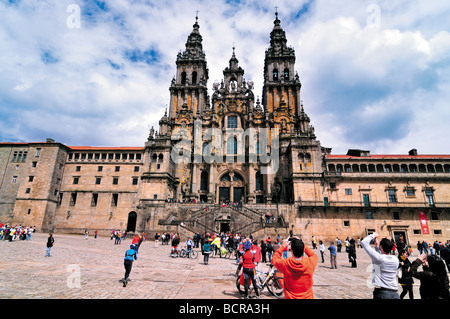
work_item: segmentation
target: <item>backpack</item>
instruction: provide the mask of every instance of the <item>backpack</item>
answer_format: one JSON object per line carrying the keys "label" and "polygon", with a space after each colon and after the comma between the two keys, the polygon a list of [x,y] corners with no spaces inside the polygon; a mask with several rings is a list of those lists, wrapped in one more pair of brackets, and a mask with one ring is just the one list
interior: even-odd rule
{"label": "backpack", "polygon": [[125,256],[125,260],[133,261],[133,260],[135,253],[136,253],[134,249],[129,249],[128,251],[127,249]]}

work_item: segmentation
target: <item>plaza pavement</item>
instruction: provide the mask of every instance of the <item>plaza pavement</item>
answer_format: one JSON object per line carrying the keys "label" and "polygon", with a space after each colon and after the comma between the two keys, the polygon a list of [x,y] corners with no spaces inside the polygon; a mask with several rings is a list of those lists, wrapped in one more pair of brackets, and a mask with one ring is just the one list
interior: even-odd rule
{"label": "plaza pavement", "polygon": [[[55,244],[51,251],[51,257],[45,257],[47,234],[34,232],[30,241],[17,240],[13,242],[0,240],[0,299],[190,299],[221,299],[236,300],[241,299],[235,285],[236,262],[232,259],[210,258],[209,265],[203,265],[203,257],[200,253],[198,259],[169,258],[170,246],[164,245],[155,246],[153,241],[146,241],[141,244],[137,260],[133,264],[129,285],[124,288],[118,280],[124,277],[123,257],[131,242],[131,238],[126,239],[119,245],[114,245],[114,240],[104,237],[83,239],[83,235],[54,234]],[[329,255],[325,255],[325,263],[321,263],[319,250],[314,250],[320,259],[315,272],[313,290],[315,299],[372,299],[370,258],[360,247],[357,251],[358,268],[351,268],[345,252],[338,254],[337,261],[338,269],[330,269]],[[265,289],[261,299],[276,299]],[[415,299],[419,299],[419,280],[414,286]],[[415,260],[417,251],[409,259]],[[261,270],[267,269],[267,265],[263,264]]]}

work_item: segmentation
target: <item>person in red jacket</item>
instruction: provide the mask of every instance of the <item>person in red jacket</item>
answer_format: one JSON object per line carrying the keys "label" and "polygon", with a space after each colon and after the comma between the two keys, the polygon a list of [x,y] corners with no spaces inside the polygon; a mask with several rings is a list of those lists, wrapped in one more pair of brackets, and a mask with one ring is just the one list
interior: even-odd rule
{"label": "person in red jacket", "polygon": [[255,277],[255,260],[254,251],[251,250],[253,246],[251,240],[246,240],[243,245],[245,250],[243,254],[240,258],[240,264],[242,264],[244,280],[244,287],[245,291],[244,300],[249,298],[248,292],[249,290],[250,280],[252,283],[256,294],[256,298],[260,299],[258,288],[256,284]]}
{"label": "person in red jacket", "polygon": [[258,245],[258,244],[257,240],[254,240],[251,249],[254,253],[254,257],[255,269],[259,269],[258,266],[261,261],[262,257],[261,249]]}
{"label": "person in red jacket", "polygon": [[[274,266],[283,274],[284,280],[284,291],[285,299],[313,299],[314,297],[312,288],[313,284],[313,274],[318,262],[318,257],[311,249],[304,245],[303,241],[296,237],[291,237],[284,240],[281,246],[274,254],[271,261]],[[292,256],[286,259],[282,257],[283,252],[286,247],[291,248]],[[304,256],[305,253],[307,257]]]}

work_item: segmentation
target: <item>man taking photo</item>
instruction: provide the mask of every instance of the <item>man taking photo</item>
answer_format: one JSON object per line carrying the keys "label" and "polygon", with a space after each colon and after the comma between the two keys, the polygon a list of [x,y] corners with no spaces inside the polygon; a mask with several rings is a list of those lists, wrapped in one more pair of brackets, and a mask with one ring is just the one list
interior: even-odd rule
{"label": "man taking photo", "polygon": [[[393,243],[389,239],[384,238],[379,242],[377,233],[373,233],[364,238],[361,242],[362,246],[371,258],[373,266],[372,277],[372,283],[375,288],[373,292],[373,299],[399,299],[398,291],[397,274],[399,266],[399,261],[397,257],[391,254]],[[370,246],[371,242],[374,242],[375,249]]]}
{"label": "man taking photo", "polygon": [[[313,274],[318,262],[318,256],[310,249],[297,237],[291,237],[282,241],[282,245],[274,254],[271,261],[274,266],[284,275],[284,291],[285,299],[314,299],[312,288],[313,284]],[[291,251],[292,256],[288,258],[282,258],[283,252],[286,248]]]}

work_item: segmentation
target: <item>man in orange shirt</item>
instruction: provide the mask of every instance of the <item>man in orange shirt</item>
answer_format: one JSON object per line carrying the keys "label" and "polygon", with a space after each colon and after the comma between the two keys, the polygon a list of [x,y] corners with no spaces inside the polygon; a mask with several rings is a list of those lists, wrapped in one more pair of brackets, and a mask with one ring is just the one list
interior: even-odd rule
{"label": "man in orange shirt", "polygon": [[[297,237],[291,237],[284,240],[281,246],[274,254],[271,263],[283,274],[284,280],[284,289],[285,299],[314,299],[312,288],[313,284],[313,274],[318,262],[318,256],[310,249]],[[286,259],[281,258],[286,247],[291,250],[292,256]],[[307,257],[303,256],[305,252]]]}

